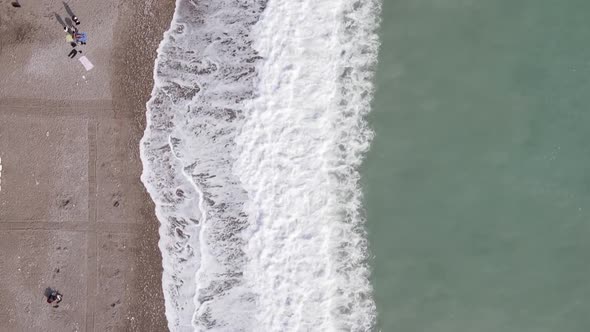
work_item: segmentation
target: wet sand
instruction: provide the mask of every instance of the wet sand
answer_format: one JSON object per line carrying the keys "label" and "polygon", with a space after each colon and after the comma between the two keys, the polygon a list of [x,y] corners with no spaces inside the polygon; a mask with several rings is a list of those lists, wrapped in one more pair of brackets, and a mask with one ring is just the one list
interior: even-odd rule
{"label": "wet sand", "polygon": [[[67,14],[61,1],[46,0],[29,1],[21,0],[22,8],[13,8],[9,2],[1,2],[0,19],[0,242],[0,319],[3,331],[165,331],[166,327],[161,281],[161,256],[157,246],[158,228],[153,205],[140,181],[139,140],[143,134],[145,105],[152,88],[153,65],[158,44],[171,19],[175,1],[153,0],[68,1],[69,6],[81,21],[80,30],[88,33],[88,43],[74,60],[67,58],[71,48],[65,41],[65,34],[54,13],[65,19]],[[57,288],[65,297],[57,309],[44,302],[43,290],[49,286]],[[96,66],[88,73],[77,59],[86,56]]]}

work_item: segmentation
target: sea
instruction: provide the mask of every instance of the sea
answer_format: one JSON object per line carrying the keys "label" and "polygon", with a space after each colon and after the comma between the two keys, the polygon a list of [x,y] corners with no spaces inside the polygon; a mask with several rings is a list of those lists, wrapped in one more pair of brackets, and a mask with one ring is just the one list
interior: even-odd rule
{"label": "sea", "polygon": [[177,0],[173,20],[160,45],[154,71],[154,87],[147,108],[147,126],[140,146],[143,165],[142,180],[155,203],[157,216],[160,222],[160,248],[163,258],[163,286],[168,327],[172,331],[369,331],[376,327],[376,310],[370,278],[369,254],[362,200],[360,166],[374,136],[366,117],[370,113],[379,45],[378,27],[381,2],[377,0],[354,1],[344,0]]}
{"label": "sea", "polygon": [[142,180],[155,203],[160,230],[166,315],[170,331],[240,331],[521,332],[590,331],[590,265],[586,256],[590,249],[590,132],[589,91],[590,79],[590,2],[536,0],[177,0],[173,21],[158,50],[152,96],[147,105],[147,127],[141,143]]}
{"label": "sea", "polygon": [[371,278],[378,316],[377,331],[390,332],[581,332],[590,331],[590,263],[590,171],[590,2],[579,0],[383,0],[379,34],[381,44],[375,81],[375,95],[368,121],[375,135],[361,170],[361,183],[371,259]]}

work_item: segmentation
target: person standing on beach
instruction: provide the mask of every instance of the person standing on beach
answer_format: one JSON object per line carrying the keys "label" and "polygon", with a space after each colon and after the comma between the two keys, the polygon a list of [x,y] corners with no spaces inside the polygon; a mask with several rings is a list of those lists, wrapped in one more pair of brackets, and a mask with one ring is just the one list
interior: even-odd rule
{"label": "person standing on beach", "polygon": [[72,20],[76,25],[80,25],[80,21],[79,20],[76,16],[72,16]]}
{"label": "person standing on beach", "polygon": [[61,302],[62,298],[62,294],[61,294],[56,290],[49,287],[47,287],[44,293],[47,298],[47,303],[52,304],[54,301],[55,303],[54,307],[57,307],[57,304]]}

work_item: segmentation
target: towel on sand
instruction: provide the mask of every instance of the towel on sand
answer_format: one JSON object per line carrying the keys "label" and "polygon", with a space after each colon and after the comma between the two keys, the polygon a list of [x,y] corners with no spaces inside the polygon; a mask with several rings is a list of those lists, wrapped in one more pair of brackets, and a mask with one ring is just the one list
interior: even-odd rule
{"label": "towel on sand", "polygon": [[86,57],[87,56],[83,56],[79,58],[79,60],[83,65],[87,71],[91,70],[94,66]]}

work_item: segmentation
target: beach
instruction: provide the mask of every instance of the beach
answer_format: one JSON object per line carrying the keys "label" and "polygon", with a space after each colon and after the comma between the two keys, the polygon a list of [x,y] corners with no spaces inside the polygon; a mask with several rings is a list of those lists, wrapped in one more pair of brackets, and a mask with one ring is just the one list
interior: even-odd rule
{"label": "beach", "polygon": [[[71,1],[67,4],[80,20],[80,30],[88,34],[88,44],[77,48],[84,51],[73,59],[66,57],[72,48],[65,40],[65,33],[55,14],[65,19],[67,14],[61,1],[21,1],[22,8],[12,8],[9,2],[3,2],[0,18],[0,260],[4,264],[0,274],[0,319],[3,331],[164,331],[167,325],[161,284],[162,274],[161,254],[158,248],[158,222],[154,214],[154,207],[140,180],[142,169],[139,153],[139,142],[145,126],[145,106],[153,86],[153,67],[158,45],[171,20],[174,1]],[[52,286],[63,294],[63,300],[56,309],[44,301],[43,290]],[[87,72],[78,59],[85,55],[95,67]]]}
{"label": "beach", "polygon": [[[80,31],[87,33],[88,42],[72,60],[61,22],[70,18],[61,1],[45,0],[31,5],[23,0],[21,9],[7,6],[0,16],[0,227],[1,233],[0,320],[7,331],[165,331],[300,331],[371,331],[377,323],[372,291],[359,168],[374,135],[365,118],[369,114],[378,47],[379,0],[352,2],[344,0],[265,1],[201,0],[159,1],[68,2],[70,9],[81,20]],[[63,300],[55,309],[42,297],[47,286],[62,292]],[[95,68],[86,70],[88,60]]]}
{"label": "beach", "polygon": [[[567,5],[553,1],[469,1],[435,0],[416,1],[276,0],[271,1],[191,0],[171,0],[71,0],[67,5],[82,22],[79,29],[88,34],[88,42],[72,60],[61,22],[69,17],[63,3],[56,0],[23,1],[18,9],[3,1],[0,15],[0,319],[2,331],[373,331],[584,332],[590,328],[586,254],[589,250],[588,129],[588,89],[587,2],[574,0]],[[44,300],[46,286],[63,293],[63,301],[55,308]],[[95,66],[88,72],[79,60],[84,55]]]}

